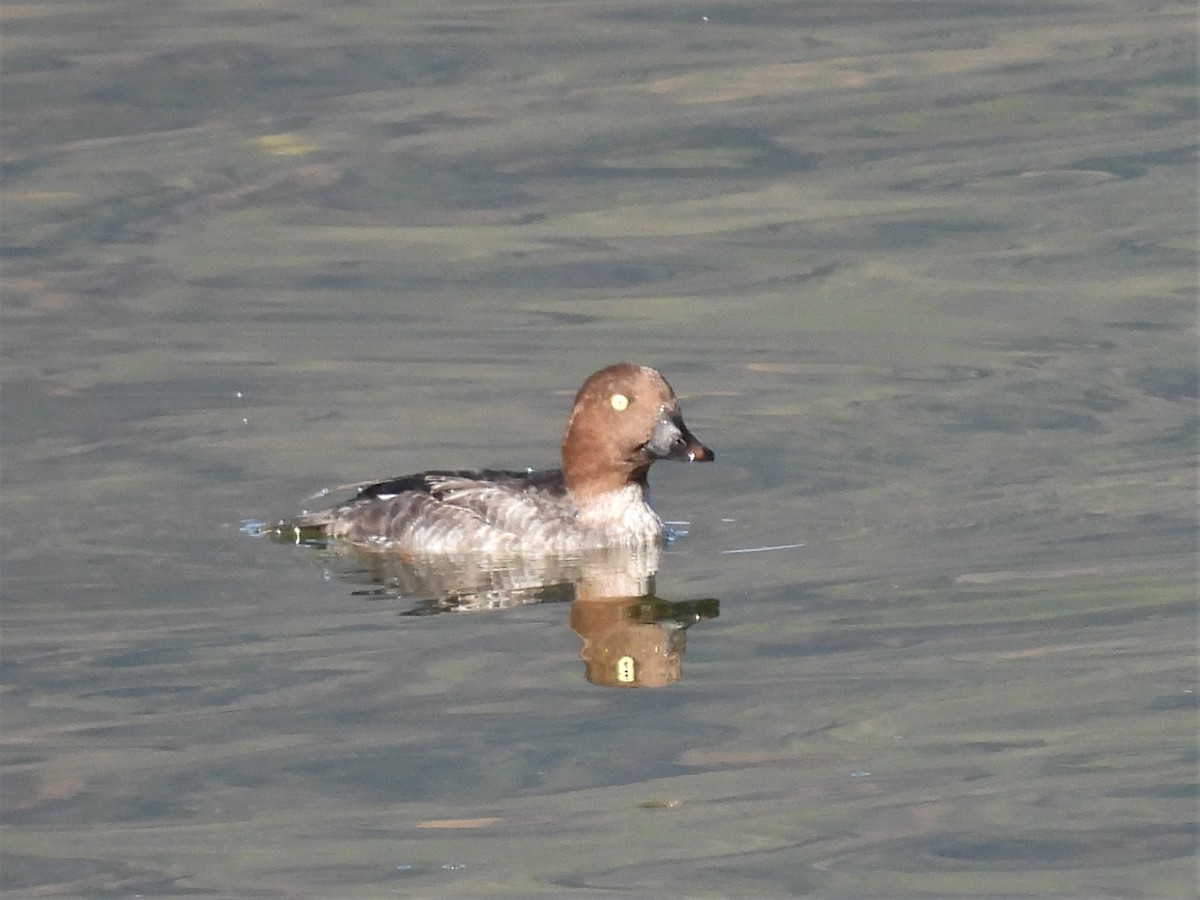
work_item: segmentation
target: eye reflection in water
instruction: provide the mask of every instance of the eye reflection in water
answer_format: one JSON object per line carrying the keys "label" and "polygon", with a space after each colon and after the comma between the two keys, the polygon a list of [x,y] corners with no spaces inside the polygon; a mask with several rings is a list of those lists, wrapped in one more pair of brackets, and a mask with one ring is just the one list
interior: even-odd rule
{"label": "eye reflection in water", "polygon": [[609,687],[662,687],[681,679],[686,630],[696,623],[719,615],[719,601],[711,598],[672,602],[654,595],[654,576],[660,564],[661,548],[655,545],[633,549],[605,549],[570,558],[515,557],[499,561],[490,556],[465,554],[417,556],[333,543],[309,542],[322,553],[326,576],[354,586],[353,596],[402,602],[401,615],[416,616],[496,610],[534,603],[570,601],[569,624],[580,638],[585,677],[592,684]]}

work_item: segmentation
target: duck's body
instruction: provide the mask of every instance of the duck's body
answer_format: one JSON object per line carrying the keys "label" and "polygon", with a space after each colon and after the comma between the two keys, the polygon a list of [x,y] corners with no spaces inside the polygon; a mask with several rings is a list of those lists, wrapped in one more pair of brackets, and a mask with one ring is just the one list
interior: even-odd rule
{"label": "duck's body", "polygon": [[577,393],[562,440],[562,469],[523,473],[498,470],[426,472],[383,481],[361,488],[353,499],[327,510],[303,515],[286,524],[297,529],[317,529],[327,537],[353,544],[419,555],[474,553],[493,555],[563,555],[601,547],[635,547],[655,543],[663,537],[663,524],[648,502],[647,471],[656,458],[706,462],[715,456],[688,431],[671,388],[655,369],[623,363],[595,372]]}

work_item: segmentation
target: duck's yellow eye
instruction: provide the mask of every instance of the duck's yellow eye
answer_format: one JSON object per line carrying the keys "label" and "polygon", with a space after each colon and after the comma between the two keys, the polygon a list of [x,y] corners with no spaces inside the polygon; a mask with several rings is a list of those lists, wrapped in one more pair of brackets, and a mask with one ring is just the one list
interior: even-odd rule
{"label": "duck's yellow eye", "polygon": [[613,409],[619,412],[623,411],[629,406],[629,400],[624,394],[616,393],[610,397],[610,403]]}

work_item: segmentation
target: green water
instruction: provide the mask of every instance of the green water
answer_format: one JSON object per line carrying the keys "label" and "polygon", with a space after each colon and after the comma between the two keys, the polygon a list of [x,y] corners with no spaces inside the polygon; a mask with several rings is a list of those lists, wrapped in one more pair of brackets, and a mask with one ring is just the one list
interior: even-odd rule
{"label": "green water", "polygon": [[[1190,896],[1195,890],[1196,745],[1195,84],[1191,5],[1115,3],[464,3],[162,5],[130,1],[5,7],[0,459],[3,494],[2,886],[17,896],[68,896]],[[678,682],[656,690],[613,690],[588,683],[567,602],[431,617],[316,552],[244,537],[238,522],[291,514],[321,487],[435,467],[552,465],[570,396],[590,371],[623,358],[661,367],[681,397],[689,427],[718,453],[714,466],[655,466],[655,506],[687,533],[664,552],[655,590],[664,603],[717,610],[689,630]]]}

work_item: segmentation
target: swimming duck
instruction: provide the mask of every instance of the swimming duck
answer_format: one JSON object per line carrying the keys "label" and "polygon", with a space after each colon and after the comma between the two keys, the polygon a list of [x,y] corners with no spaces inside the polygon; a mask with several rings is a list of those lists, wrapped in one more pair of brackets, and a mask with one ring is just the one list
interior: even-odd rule
{"label": "swimming duck", "polygon": [[473,471],[428,471],[361,486],[352,499],[325,510],[302,515],[280,525],[299,535],[314,532],[337,541],[417,557],[452,554],[548,556],[570,554],[598,548],[654,546],[664,538],[664,524],[648,503],[648,471],[655,460],[712,461],[715,455],[687,429],[673,389],[656,369],[622,362],[590,375],[576,394],[561,443],[561,469],[522,472],[488,469]]}

